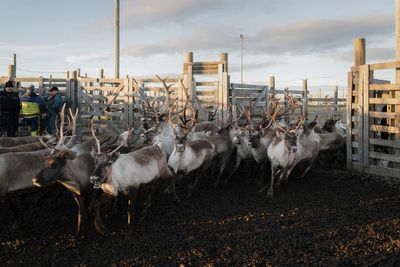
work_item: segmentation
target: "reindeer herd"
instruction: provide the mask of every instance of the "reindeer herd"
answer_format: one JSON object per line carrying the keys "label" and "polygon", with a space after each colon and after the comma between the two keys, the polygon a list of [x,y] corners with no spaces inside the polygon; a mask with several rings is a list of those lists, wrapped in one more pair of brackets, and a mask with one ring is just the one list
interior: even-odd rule
{"label": "reindeer herd", "polygon": [[[341,120],[327,120],[322,130],[316,124],[316,118],[310,123],[305,116],[295,116],[294,98],[285,94],[291,104],[287,109],[275,98],[269,98],[269,107],[261,112],[261,121],[258,126],[252,119],[254,110],[251,102],[248,109],[238,105],[228,107],[228,115],[234,107],[239,113],[234,119],[232,114],[222,126],[213,121],[199,121],[198,114],[201,107],[193,102],[181,79],[178,80],[186,95],[185,101],[180,108],[171,84],[167,85],[166,80],[156,76],[163,84],[165,100],[163,105],[158,105],[160,98],[151,99],[140,89],[136,99],[142,116],[141,124],[137,131],[130,129],[118,136],[97,136],[98,132],[93,118],[91,125],[92,138],[80,143],[75,136],[78,111],[74,114],[70,111],[67,116],[68,126],[65,126],[65,106],[60,114],[61,123],[56,136],[0,138],[0,197],[8,203],[12,212],[16,208],[11,204],[10,199],[24,195],[28,191],[34,191],[38,199],[52,189],[52,184],[59,184],[71,193],[78,207],[77,232],[80,231],[81,221],[93,215],[95,228],[101,233],[106,230],[103,220],[104,204],[121,196],[128,201],[128,224],[132,224],[132,215],[139,191],[145,188],[147,193],[141,219],[145,216],[154,192],[168,192],[179,207],[182,199],[191,197],[199,182],[212,181],[212,186],[220,186],[227,183],[243,163],[257,165],[259,170],[257,174],[261,179],[260,192],[266,192],[267,197],[272,198],[282,181],[287,182],[295,166],[301,166],[301,178],[305,176],[321,151],[340,149],[344,144],[345,128]],[[177,192],[177,185],[183,182],[189,186],[184,187],[184,192]],[[266,171],[270,165],[270,174]]]}

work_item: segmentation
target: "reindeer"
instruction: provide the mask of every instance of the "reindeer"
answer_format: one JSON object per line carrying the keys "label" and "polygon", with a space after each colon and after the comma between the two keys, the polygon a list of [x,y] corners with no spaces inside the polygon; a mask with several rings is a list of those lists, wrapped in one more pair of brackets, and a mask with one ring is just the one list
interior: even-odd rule
{"label": "reindeer", "polygon": [[[78,207],[77,226],[76,233],[79,234],[81,222],[86,216],[87,210],[87,204],[93,190],[90,181],[90,176],[95,168],[93,156],[90,153],[94,146],[98,145],[101,146],[107,143],[111,137],[101,141],[98,139],[90,140],[85,143],[76,145],[69,150],[66,146],[61,148],[51,147],[45,144],[47,149],[51,151],[44,162],[46,166],[42,168],[32,180],[33,185],[40,187],[50,184],[58,183],[68,190],[72,195]],[[108,144],[102,149],[109,149],[116,146],[115,144]],[[92,133],[95,131],[94,126],[94,117],[92,120],[91,127]],[[128,137],[125,134],[125,138],[123,144]]]}
{"label": "reindeer", "polygon": [[[13,147],[26,144],[33,143],[38,143],[40,138],[41,137],[33,136],[23,136],[19,137],[0,137],[0,146],[1,148],[8,147]],[[45,137],[45,140],[49,139],[49,135],[48,137]]]}
{"label": "reindeer", "polygon": [[[192,141],[188,141],[196,122],[195,117],[195,113],[192,107],[192,118],[189,120],[184,120],[185,123],[191,121],[191,125],[183,129],[174,125],[170,116],[169,122],[174,132],[174,149],[168,160],[168,166],[172,169],[175,174],[180,176],[182,174],[187,175],[197,170],[197,173],[194,182],[188,190],[187,195],[190,197],[194,189],[198,183],[201,177],[210,164],[213,157],[214,147],[211,143],[203,139]],[[177,127],[178,131],[175,130]]]}
{"label": "reindeer", "polygon": [[164,93],[165,91],[166,101],[162,109],[157,109],[155,105],[157,98],[151,102],[140,88],[139,85],[139,92],[142,103],[142,107],[141,112],[143,116],[143,132],[141,135],[141,140],[146,143],[158,144],[165,153],[168,159],[174,148],[174,131],[166,120],[170,113],[173,115],[179,114],[186,110],[190,97],[188,94],[188,88],[184,86],[182,79],[178,78],[181,85],[186,96],[186,99],[183,107],[177,110],[172,112],[173,102],[177,99],[171,99],[172,90],[170,90],[172,84],[167,86],[166,82],[167,78],[162,79],[158,76],[156,76],[163,85]]}
{"label": "reindeer", "polygon": [[[130,153],[120,155],[117,153],[124,144],[122,144],[110,152],[101,152],[99,145],[97,145],[97,151],[92,151],[92,156],[95,161],[95,168],[89,180],[94,184],[94,188],[102,188],[103,194],[95,203],[95,227],[98,232],[103,233],[106,229],[102,221],[100,211],[102,203],[110,197],[116,197],[121,193],[128,196],[128,224],[132,223],[132,208],[139,189],[144,185],[153,184],[161,179],[169,179],[171,182],[175,201],[179,202],[175,190],[175,177],[166,164],[166,157],[164,153],[158,145],[148,146]],[[147,202],[150,201],[151,195],[150,193]],[[93,136],[97,139],[94,132],[92,132]],[[95,142],[99,144],[99,141]]]}
{"label": "reindeer", "polygon": [[34,143],[30,143],[16,146],[6,147],[0,147],[0,154],[3,154],[13,152],[27,152],[39,150],[43,149],[46,147],[40,142],[36,142]]}
{"label": "reindeer", "polygon": [[[272,199],[273,195],[274,183],[277,175],[280,174],[279,180],[283,180],[282,179],[292,167],[295,161],[296,153],[298,146],[298,137],[299,133],[298,131],[303,121],[303,116],[301,117],[299,122],[293,130],[289,127],[285,129],[277,123],[273,115],[272,120],[273,122],[279,130],[276,131],[276,135],[272,142],[269,146],[267,150],[268,157],[271,164],[271,180],[269,188],[266,195]],[[266,185],[260,192],[267,188]]]}

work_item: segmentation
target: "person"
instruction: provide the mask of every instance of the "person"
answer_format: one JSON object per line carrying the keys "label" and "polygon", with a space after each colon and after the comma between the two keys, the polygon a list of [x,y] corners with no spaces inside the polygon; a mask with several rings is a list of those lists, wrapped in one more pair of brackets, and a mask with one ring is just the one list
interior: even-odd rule
{"label": "person", "polygon": [[54,86],[49,90],[50,94],[46,98],[45,96],[44,103],[45,103],[47,112],[45,120],[45,130],[50,134],[54,134],[56,128],[55,125],[57,118],[58,113],[61,111],[63,100],[58,88]]}
{"label": "person", "polygon": [[7,81],[4,86],[4,90],[0,92],[0,136],[4,136],[6,134],[10,137],[16,136],[18,128],[19,113],[21,108],[21,105],[18,93],[13,91],[14,87],[14,83],[11,81]]}
{"label": "person", "polygon": [[21,112],[23,116],[24,122],[30,125],[31,131],[31,136],[38,136],[39,127],[41,114],[45,111],[46,107],[45,104],[39,96],[35,92],[35,88],[33,84],[28,87],[28,88],[25,94],[21,98],[22,108]]}

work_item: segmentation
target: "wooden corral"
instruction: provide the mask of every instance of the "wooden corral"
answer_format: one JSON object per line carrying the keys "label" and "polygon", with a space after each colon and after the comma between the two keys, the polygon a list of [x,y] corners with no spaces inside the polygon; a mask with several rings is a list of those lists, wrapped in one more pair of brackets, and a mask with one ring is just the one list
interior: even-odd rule
{"label": "wooden corral", "polygon": [[399,114],[400,100],[397,94],[400,90],[400,85],[398,82],[392,83],[389,81],[374,79],[374,75],[375,71],[384,70],[393,70],[400,69],[400,61],[372,64],[366,64],[365,55],[365,39],[357,39],[355,42],[355,63],[348,75],[347,129],[347,166],[351,168],[368,173],[383,175],[394,177],[400,177],[400,157],[399,153],[400,145]]}
{"label": "wooden corral", "polygon": [[[187,89],[192,103],[199,111],[199,120],[207,120],[209,113],[217,112],[215,118],[220,125],[227,120],[229,107],[239,104],[245,108],[249,107],[250,101],[253,100],[253,118],[255,122],[259,121],[261,112],[268,108],[268,99],[272,96],[278,97],[284,106],[289,104],[284,97],[284,92],[293,95],[296,101],[296,114],[308,114],[308,118],[313,119],[315,115],[319,115],[320,121],[327,117],[340,113],[344,116],[341,103],[345,100],[338,98],[337,89],[333,94],[334,98],[310,98],[307,85],[307,80],[304,80],[300,89],[277,89],[275,83],[275,77],[270,77],[269,82],[264,85],[230,83],[228,71],[228,54],[224,53],[220,54],[219,61],[209,61],[197,62],[193,60],[193,52],[187,52],[182,75],[171,77],[159,77],[165,80],[166,84],[171,85],[174,92],[174,96],[177,100],[176,104],[181,107],[186,99],[185,89]],[[58,86],[61,92],[72,109],[80,108],[80,115],[77,121],[79,139],[90,134],[90,121],[94,117],[100,131],[107,132],[120,133],[130,127],[138,128],[138,120],[141,116],[138,105],[139,89],[145,93],[149,100],[155,100],[160,107],[165,100],[165,89],[162,83],[156,76],[146,77],[135,77],[129,76],[117,79],[104,77],[104,73],[101,69],[98,77],[92,77],[82,76],[79,69],[75,71],[69,71],[64,78],[22,77],[13,77],[13,68],[11,64],[9,76],[16,82],[16,87],[20,88],[22,84],[35,84],[41,96],[53,86]],[[1,84],[5,83],[10,77],[1,77]],[[183,88],[179,80],[183,80]],[[236,108],[232,111],[236,114]]]}

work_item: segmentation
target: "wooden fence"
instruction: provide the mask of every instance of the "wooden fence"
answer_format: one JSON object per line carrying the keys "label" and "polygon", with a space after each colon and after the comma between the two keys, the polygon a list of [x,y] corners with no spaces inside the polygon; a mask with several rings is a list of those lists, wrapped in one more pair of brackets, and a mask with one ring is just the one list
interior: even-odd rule
{"label": "wooden fence", "polygon": [[[40,94],[46,93],[53,86],[57,85],[72,109],[79,107],[80,113],[77,121],[78,125],[78,134],[80,138],[90,133],[90,121],[94,116],[101,131],[107,132],[120,133],[129,126],[138,126],[138,120],[141,116],[136,99],[139,95],[139,88],[145,93],[150,100],[156,100],[160,106],[166,100],[165,91],[161,82],[156,76],[148,77],[128,77],[117,79],[105,78],[102,69],[98,78],[88,77],[82,77],[79,70],[68,72],[65,78],[21,77],[12,78],[19,86],[23,83],[36,85]],[[182,106],[186,97],[178,79],[183,79],[184,87],[188,89],[192,102],[199,110],[200,120],[206,120],[209,112],[217,111],[216,121],[222,124],[227,118],[228,104],[238,103],[245,107],[249,105],[251,98],[255,101],[255,109],[260,109],[253,112],[255,121],[260,120],[261,106],[267,107],[268,96],[275,95],[283,101],[283,94],[286,92],[295,96],[299,111],[311,118],[315,112],[320,115],[324,110],[328,115],[335,111],[340,112],[340,103],[344,99],[338,99],[336,90],[335,97],[329,100],[325,99],[317,99],[308,97],[307,80],[304,81],[302,89],[296,90],[285,89],[279,90],[275,88],[275,77],[271,77],[269,84],[262,85],[242,84],[230,83],[228,72],[228,55],[224,53],[220,54],[219,61],[193,62],[193,53],[188,51],[183,67],[183,73],[178,77],[168,77],[166,83],[171,86],[175,93],[174,97],[178,98],[178,105]],[[4,83],[10,78],[1,76],[0,83]],[[288,105],[287,101],[282,104]]]}
{"label": "wooden fence", "polygon": [[347,109],[347,122],[348,126],[347,133],[347,163],[348,167],[369,173],[396,177],[400,177],[400,156],[399,152],[400,146],[399,131],[399,110],[400,100],[396,94],[400,89],[400,84],[382,83],[382,81],[373,79],[374,71],[379,70],[400,68],[400,62],[390,62],[379,64],[366,64],[359,66],[353,67],[349,75],[349,90],[348,88],[349,99]]}
{"label": "wooden fence", "polygon": [[386,70],[396,70],[400,69],[400,61],[375,64],[365,64],[365,40],[359,39],[355,41],[356,47],[356,54],[360,55],[356,60],[355,65],[348,74],[347,129],[347,164],[349,168],[373,174],[383,175],[400,178],[400,127],[399,123],[400,111],[400,84],[381,80],[374,79],[374,75],[375,71]]}

